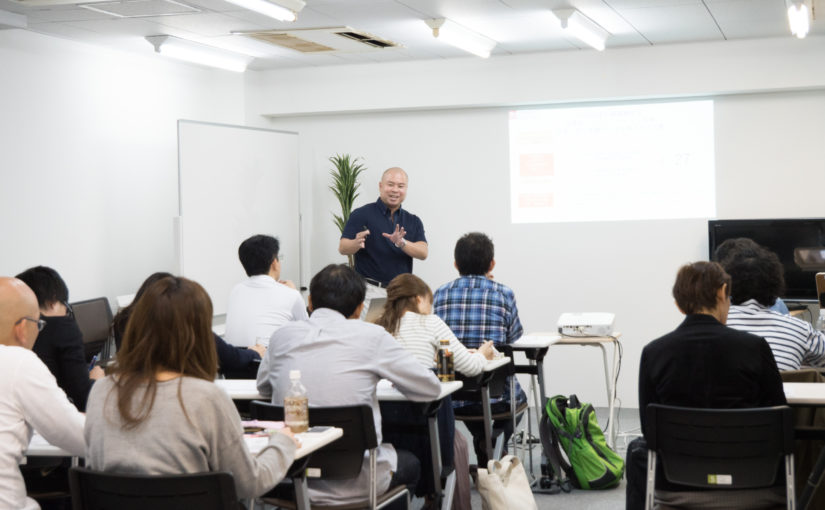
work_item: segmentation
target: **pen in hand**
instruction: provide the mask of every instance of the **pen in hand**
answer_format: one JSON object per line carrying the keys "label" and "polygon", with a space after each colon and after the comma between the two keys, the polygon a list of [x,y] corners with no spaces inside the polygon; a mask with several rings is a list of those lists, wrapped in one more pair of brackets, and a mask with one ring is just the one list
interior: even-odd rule
{"label": "pen in hand", "polygon": [[94,355],[89,366],[88,370],[91,371],[95,366],[98,360],[98,354]]}

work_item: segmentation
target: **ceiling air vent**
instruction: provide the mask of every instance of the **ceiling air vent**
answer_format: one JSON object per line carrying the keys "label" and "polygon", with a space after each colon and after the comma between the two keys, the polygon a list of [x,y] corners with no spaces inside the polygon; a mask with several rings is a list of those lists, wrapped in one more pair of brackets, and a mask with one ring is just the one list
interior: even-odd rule
{"label": "ceiling air vent", "polygon": [[383,49],[401,47],[397,43],[376,37],[368,33],[348,27],[329,27],[327,28],[299,29],[286,31],[282,30],[240,32],[236,33],[242,35],[304,53],[354,53],[374,51],[378,51]]}

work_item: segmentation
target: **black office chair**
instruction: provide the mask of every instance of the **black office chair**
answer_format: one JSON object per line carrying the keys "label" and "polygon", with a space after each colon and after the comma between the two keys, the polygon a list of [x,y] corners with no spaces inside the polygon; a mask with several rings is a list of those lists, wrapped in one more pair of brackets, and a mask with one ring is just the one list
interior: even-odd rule
{"label": "black office chair", "polygon": [[[408,509],[410,502],[409,492],[404,485],[393,487],[383,494],[377,495],[376,460],[378,443],[373,418],[372,408],[367,405],[333,407],[309,407],[309,421],[312,426],[333,426],[343,429],[343,437],[313,453],[308,463],[307,471],[327,480],[341,480],[354,479],[360,473],[364,457],[364,450],[370,450],[369,500],[343,505],[311,505],[312,510],[350,510],[367,508],[374,510],[385,507],[391,502],[404,497]],[[260,401],[252,401],[250,409],[252,417],[259,420],[283,420],[284,416],[283,407]],[[268,504],[284,508],[296,509],[295,500],[275,490],[274,497],[263,496],[262,500]]]}
{"label": "black office chair", "polygon": [[128,475],[94,471],[79,467],[72,467],[69,473],[73,510],[178,510],[188,508],[202,510],[239,510],[239,505],[232,475],[224,472],[216,472],[176,475]]}
{"label": "black office chair", "polygon": [[110,335],[110,328],[113,318],[108,299],[103,297],[70,303],[73,315],[83,336],[84,348],[87,363],[103,349]]}
{"label": "black office chair", "polygon": [[[453,400],[483,400],[482,387],[487,383],[489,391],[489,398],[496,398],[501,396],[505,393],[507,379],[511,379],[510,392],[510,400],[511,404],[515,403],[515,410],[512,405],[509,411],[491,414],[491,421],[512,420],[513,438],[519,422],[528,406],[528,402],[516,403],[515,384],[511,384],[515,379],[516,368],[512,348],[508,345],[499,345],[495,348],[510,358],[510,363],[499,369],[494,374],[484,373],[470,377],[456,373],[456,380],[463,381],[463,388],[453,394]],[[504,447],[503,430],[494,427],[491,433],[491,441],[495,438],[495,446],[488,454],[489,460],[500,458]],[[483,422],[483,416],[463,413],[461,408],[456,408],[455,413],[455,419],[464,422]],[[514,439],[512,454],[517,455],[517,446]]]}
{"label": "black office chair", "polygon": [[701,409],[649,404],[646,411],[645,434],[649,451],[646,498],[646,509],[654,508],[655,477],[657,460],[661,458],[664,476],[671,483],[704,489],[746,489],[769,488],[773,486],[781,463],[785,459],[786,503],[788,510],[795,509],[794,470],[793,449],[794,445],[793,412],[788,406],[745,409]]}

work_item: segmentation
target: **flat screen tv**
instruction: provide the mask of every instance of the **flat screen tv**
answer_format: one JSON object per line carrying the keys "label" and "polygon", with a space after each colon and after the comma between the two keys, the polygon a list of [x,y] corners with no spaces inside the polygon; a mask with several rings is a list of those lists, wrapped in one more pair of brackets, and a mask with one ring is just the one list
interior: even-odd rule
{"label": "flat screen tv", "polygon": [[817,272],[825,271],[825,218],[810,218],[806,219],[763,219],[741,220],[710,220],[708,224],[709,246],[709,255],[711,259],[717,246],[727,239],[743,237],[749,238],[776,253],[784,267],[784,277],[786,285],[785,295],[780,297],[786,300],[807,302],[817,300],[817,294],[815,276]]}

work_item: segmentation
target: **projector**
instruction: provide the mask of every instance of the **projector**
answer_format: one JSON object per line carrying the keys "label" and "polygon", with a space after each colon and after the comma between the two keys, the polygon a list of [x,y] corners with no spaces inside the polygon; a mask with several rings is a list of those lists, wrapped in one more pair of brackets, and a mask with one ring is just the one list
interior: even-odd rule
{"label": "projector", "polygon": [[558,332],[563,335],[570,336],[611,336],[613,333],[613,327],[615,316],[613,313],[563,313],[558,320]]}

